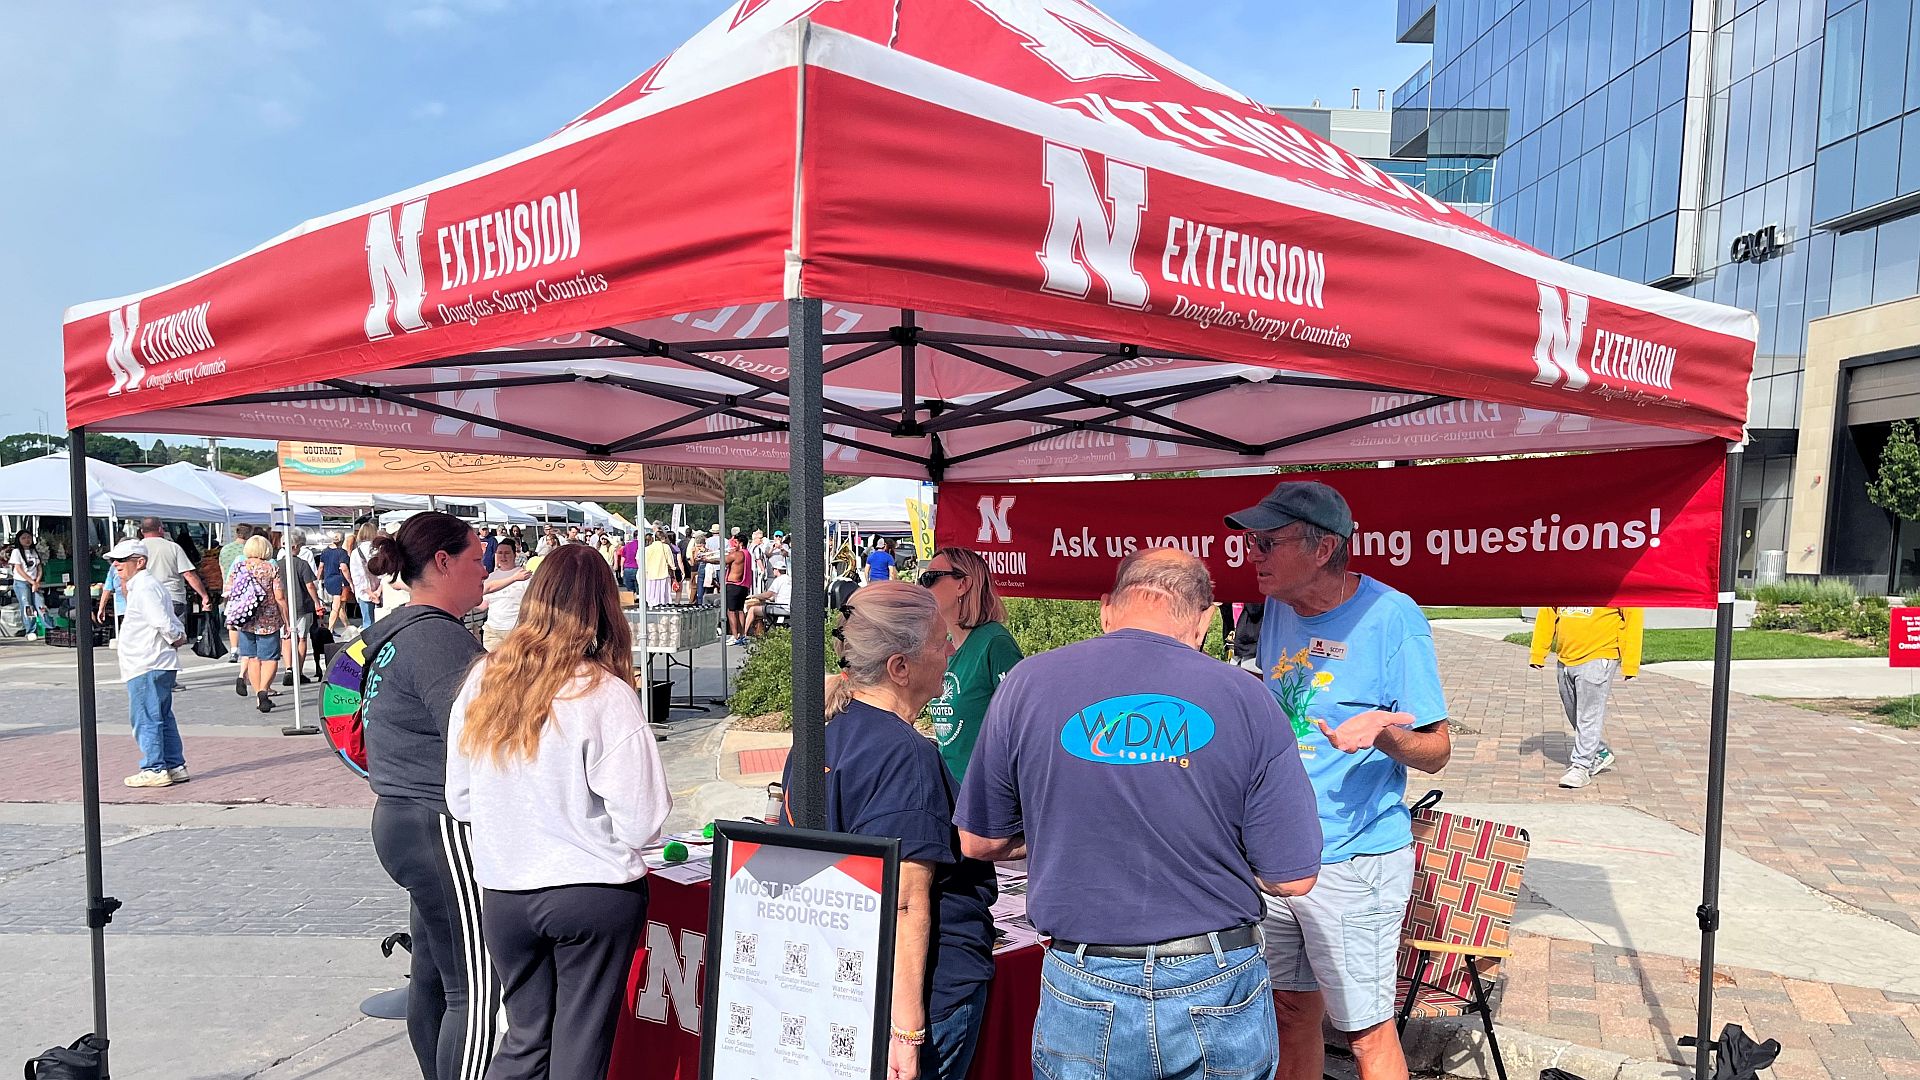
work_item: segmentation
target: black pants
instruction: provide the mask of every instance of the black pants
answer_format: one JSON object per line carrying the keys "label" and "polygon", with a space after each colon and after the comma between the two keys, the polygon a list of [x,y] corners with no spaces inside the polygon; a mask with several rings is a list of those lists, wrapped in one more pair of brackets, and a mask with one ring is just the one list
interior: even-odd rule
{"label": "black pants", "polygon": [[620,1007],[647,907],[648,887],[643,878],[628,885],[576,884],[523,892],[484,891],[485,934],[505,990],[508,1030],[486,1080],[603,1080],[607,1073]]}
{"label": "black pants", "polygon": [[411,969],[407,1020],[409,1037],[425,1080],[483,1080],[496,1043],[501,990],[483,941],[481,891],[474,879],[467,826],[419,800],[381,797],[376,803],[371,827],[375,848],[384,869],[410,896]]}

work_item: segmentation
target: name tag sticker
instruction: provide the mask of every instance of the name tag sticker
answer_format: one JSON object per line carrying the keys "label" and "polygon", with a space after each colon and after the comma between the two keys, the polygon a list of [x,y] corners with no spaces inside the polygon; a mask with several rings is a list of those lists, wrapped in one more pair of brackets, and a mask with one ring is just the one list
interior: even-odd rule
{"label": "name tag sticker", "polygon": [[1309,652],[1310,656],[1344,661],[1347,654],[1347,646],[1345,642],[1330,641],[1314,637],[1310,641]]}

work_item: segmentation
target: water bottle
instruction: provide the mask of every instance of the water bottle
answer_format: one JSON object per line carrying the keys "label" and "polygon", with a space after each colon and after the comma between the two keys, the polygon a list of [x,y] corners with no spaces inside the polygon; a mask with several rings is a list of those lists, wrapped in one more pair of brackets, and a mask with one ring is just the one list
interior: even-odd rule
{"label": "water bottle", "polygon": [[767,784],[767,802],[763,816],[763,820],[770,825],[777,825],[781,823],[783,816],[783,785],[778,781]]}

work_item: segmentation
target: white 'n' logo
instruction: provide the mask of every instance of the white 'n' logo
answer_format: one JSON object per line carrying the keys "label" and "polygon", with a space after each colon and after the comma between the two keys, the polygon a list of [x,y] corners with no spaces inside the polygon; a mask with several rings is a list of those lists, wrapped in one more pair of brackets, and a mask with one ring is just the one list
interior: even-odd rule
{"label": "white 'n' logo", "polygon": [[1111,305],[1144,311],[1149,299],[1147,279],[1134,266],[1143,209],[1147,203],[1147,175],[1144,168],[1109,158],[1105,162],[1106,195],[1096,186],[1087,155],[1075,148],[1046,142],[1043,180],[1050,194],[1050,219],[1043,249],[1038,253],[1044,272],[1043,290],[1083,300],[1090,295],[1095,273],[1105,282]]}
{"label": "white 'n' logo", "polygon": [[134,341],[140,322],[139,301],[110,312],[109,325],[111,339],[106,358],[114,382],[108,396],[139,389],[144,379],[144,370],[134,353]]}
{"label": "white 'n' logo", "polygon": [[995,497],[983,495],[978,502],[981,524],[976,539],[977,543],[1007,544],[1012,542],[1010,525],[1008,521],[1008,515],[1018,496]]}
{"label": "white 'n' logo", "polygon": [[701,1003],[698,988],[707,935],[689,930],[681,930],[679,946],[676,950],[672,928],[658,922],[649,922],[647,926],[647,967],[643,987],[635,1002],[635,1018],[665,1024],[669,1022],[668,1012],[673,1012],[682,1029],[695,1035],[700,1032]]}
{"label": "white 'n' logo", "polygon": [[1579,353],[1583,344],[1589,297],[1538,282],[1540,331],[1533,356],[1538,371],[1532,381],[1535,385],[1552,386],[1563,384],[1568,390],[1578,390],[1587,386],[1590,376],[1579,364]]}
{"label": "white 'n' logo", "polygon": [[[459,384],[459,388],[435,392],[435,399],[440,405],[472,415],[498,420],[497,389],[483,385],[469,385],[479,373],[468,370],[438,368],[433,370],[433,382]],[[431,425],[436,436],[458,437],[467,434],[470,428],[473,438],[500,439],[500,429],[465,418],[436,414]]]}
{"label": "white 'n' logo", "polygon": [[368,216],[366,247],[372,300],[363,325],[370,342],[392,336],[394,323],[407,332],[423,331],[428,325],[422,315],[426,292],[425,267],[419,252],[428,201],[424,196],[401,206],[399,232],[394,231],[391,207],[380,210]]}
{"label": "white 'n' logo", "polygon": [[[1069,21],[1062,12],[1048,9],[1061,5],[1029,0],[973,0],[975,6],[1023,38],[1032,53],[1066,79],[1076,81],[1110,78],[1157,81],[1154,76],[1110,44],[1094,40],[1087,29]],[[1085,18],[1099,13],[1083,12],[1078,14]]]}

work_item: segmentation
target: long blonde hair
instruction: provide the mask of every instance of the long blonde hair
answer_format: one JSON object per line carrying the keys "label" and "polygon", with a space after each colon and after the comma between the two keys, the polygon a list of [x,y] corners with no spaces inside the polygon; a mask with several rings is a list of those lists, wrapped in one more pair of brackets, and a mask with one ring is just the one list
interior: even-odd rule
{"label": "long blonde hair", "polygon": [[554,701],[561,700],[568,683],[584,674],[593,686],[606,676],[630,685],[632,676],[631,630],[619,603],[617,587],[607,562],[587,545],[564,545],[547,554],[527,589],[519,623],[497,650],[487,658],[478,691],[467,707],[458,749],[471,758],[487,758],[497,765],[534,758]]}
{"label": "long blonde hair", "polygon": [[841,622],[832,632],[842,673],[830,679],[825,698],[825,717],[832,718],[852,704],[856,690],[876,687],[887,680],[887,664],[894,655],[917,657],[934,637],[947,631],[937,600],[929,590],[910,582],[889,580],[871,583],[859,590],[841,610]]}

